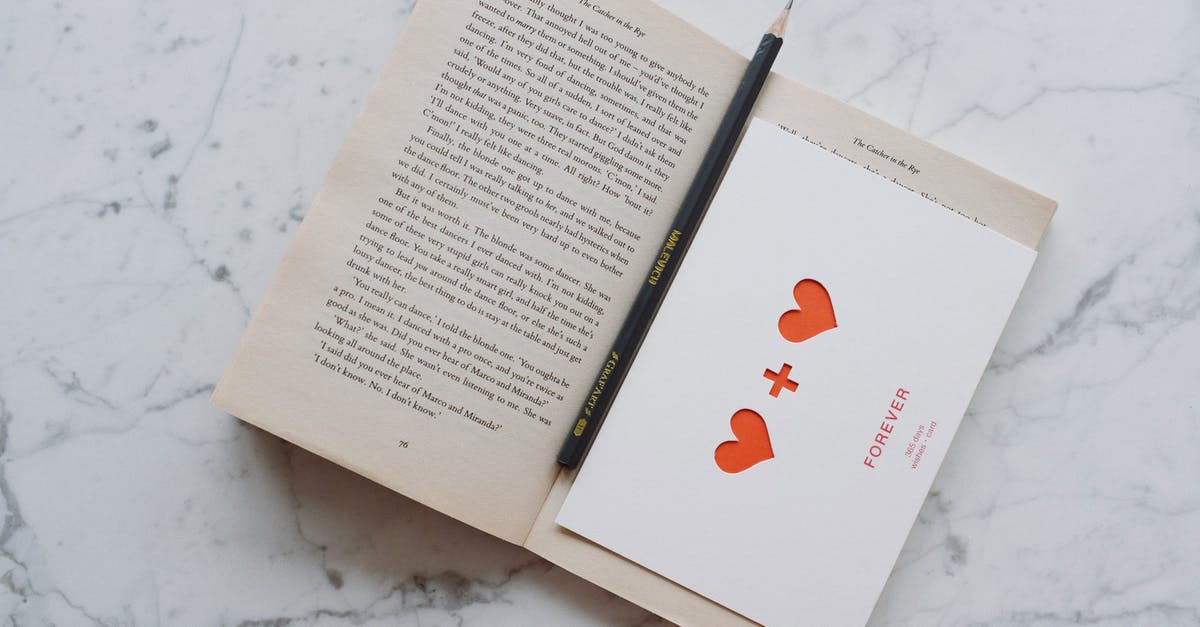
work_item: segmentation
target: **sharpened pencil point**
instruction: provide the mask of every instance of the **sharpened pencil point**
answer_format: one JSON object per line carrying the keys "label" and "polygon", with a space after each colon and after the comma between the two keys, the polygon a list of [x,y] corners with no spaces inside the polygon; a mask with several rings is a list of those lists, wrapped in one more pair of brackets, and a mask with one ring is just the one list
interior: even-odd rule
{"label": "sharpened pencil point", "polygon": [[783,38],[792,6],[794,0],[789,0],[787,4],[779,16],[771,26],[767,32],[779,38]]}

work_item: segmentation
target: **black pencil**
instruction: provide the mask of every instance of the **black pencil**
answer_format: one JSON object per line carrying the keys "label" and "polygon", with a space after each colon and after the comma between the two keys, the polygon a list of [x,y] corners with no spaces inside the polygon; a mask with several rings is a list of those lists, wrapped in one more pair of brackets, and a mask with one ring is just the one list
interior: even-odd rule
{"label": "black pencil", "polygon": [[667,289],[713,195],[783,42],[783,35],[792,4],[790,0],[785,8],[763,37],[748,67],[668,233],[660,253],[646,280],[642,285],[606,360],[558,456],[558,462],[569,468],[577,467],[586,453],[664,297]]}

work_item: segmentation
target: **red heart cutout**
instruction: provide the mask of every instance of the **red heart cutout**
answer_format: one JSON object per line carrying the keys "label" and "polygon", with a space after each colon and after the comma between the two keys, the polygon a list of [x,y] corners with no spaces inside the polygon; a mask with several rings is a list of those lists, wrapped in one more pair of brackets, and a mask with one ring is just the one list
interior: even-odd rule
{"label": "red heart cutout", "polygon": [[723,471],[730,474],[740,473],[759,463],[773,458],[774,456],[765,422],[761,415],[752,410],[743,409],[736,412],[731,418],[730,425],[736,440],[726,441],[716,447],[714,458],[718,467]]}
{"label": "red heart cutout", "polygon": [[837,327],[833,306],[828,292],[821,283],[811,279],[805,279],[796,284],[792,293],[799,308],[787,311],[779,318],[778,327],[781,335],[790,342],[797,343],[805,341],[819,334]]}

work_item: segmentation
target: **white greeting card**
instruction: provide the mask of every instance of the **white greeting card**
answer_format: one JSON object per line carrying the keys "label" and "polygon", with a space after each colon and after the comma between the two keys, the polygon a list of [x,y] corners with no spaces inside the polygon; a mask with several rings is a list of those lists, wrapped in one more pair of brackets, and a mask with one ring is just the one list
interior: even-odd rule
{"label": "white greeting card", "polygon": [[557,519],[560,525],[763,624],[861,625],[867,620],[1033,263],[1035,252],[834,154],[757,119],[751,125],[668,296]]}

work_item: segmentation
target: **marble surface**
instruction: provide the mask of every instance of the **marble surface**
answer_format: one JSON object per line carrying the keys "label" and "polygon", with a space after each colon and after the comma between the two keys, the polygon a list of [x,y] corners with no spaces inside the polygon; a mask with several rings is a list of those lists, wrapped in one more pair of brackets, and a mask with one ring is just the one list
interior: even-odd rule
{"label": "marble surface", "polygon": [[[0,4],[0,505],[0,612],[10,624],[497,625],[655,625],[660,620],[528,554],[481,534],[229,418],[208,405],[208,395],[408,13],[412,2],[50,2],[6,0]],[[778,69],[1056,199],[1061,204],[1027,288],[872,618],[873,625],[1175,625],[1200,623],[1200,49],[1200,6],[1195,1],[1013,0],[986,2],[809,0],[799,5]],[[663,0],[667,7],[747,54],[780,1]]]}

